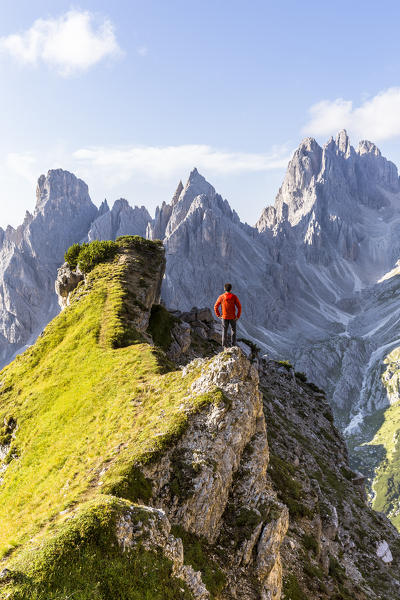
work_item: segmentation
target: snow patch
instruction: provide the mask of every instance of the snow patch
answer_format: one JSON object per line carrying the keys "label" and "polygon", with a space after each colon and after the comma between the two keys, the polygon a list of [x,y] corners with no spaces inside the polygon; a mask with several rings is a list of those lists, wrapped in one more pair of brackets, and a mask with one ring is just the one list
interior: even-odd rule
{"label": "snow patch", "polygon": [[387,563],[392,562],[393,558],[388,543],[384,540],[378,544],[376,553],[379,558],[385,563]]}
{"label": "snow patch", "polygon": [[349,435],[353,434],[358,430],[362,423],[364,418],[364,414],[362,412],[358,412],[354,417],[353,416],[348,426],[344,429],[344,433],[345,435]]}

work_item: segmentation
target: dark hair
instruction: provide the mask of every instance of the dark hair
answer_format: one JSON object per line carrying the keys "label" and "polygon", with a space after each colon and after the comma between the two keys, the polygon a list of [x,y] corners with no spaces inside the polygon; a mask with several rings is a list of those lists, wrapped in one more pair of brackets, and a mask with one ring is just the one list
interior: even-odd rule
{"label": "dark hair", "polygon": [[230,292],[232,288],[232,285],[230,283],[226,283],[224,286],[225,291],[226,291]]}

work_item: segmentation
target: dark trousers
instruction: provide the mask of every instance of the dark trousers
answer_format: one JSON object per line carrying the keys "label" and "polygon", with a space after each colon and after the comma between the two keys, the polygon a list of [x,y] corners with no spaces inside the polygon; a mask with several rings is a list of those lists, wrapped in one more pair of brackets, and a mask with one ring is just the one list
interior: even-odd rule
{"label": "dark trousers", "polygon": [[[223,328],[222,339],[222,345],[225,347],[236,346],[236,328],[237,322],[233,319],[222,319]],[[230,343],[228,341],[228,331],[229,325],[231,330]]]}

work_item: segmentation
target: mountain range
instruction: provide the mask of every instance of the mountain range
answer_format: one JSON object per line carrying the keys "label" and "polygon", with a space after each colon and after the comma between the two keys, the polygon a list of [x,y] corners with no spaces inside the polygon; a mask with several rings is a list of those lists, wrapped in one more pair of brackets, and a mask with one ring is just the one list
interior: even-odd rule
{"label": "mountain range", "polygon": [[381,413],[399,396],[382,383],[386,356],[400,344],[400,305],[398,301],[400,244],[400,182],[396,166],[385,158],[373,143],[362,140],[356,149],[351,146],[347,133],[342,131],[322,147],[313,138],[306,138],[295,152],[273,206],[266,206],[254,227],[242,222],[237,214],[195,168],[184,185],[180,182],[170,203],[163,202],[152,219],[145,207],[131,207],[125,199],[118,199],[110,209],[106,201],[98,208],[91,202],[86,184],[62,169],[50,171],[38,180],[36,208],[33,215],[27,214],[21,227],[0,230],[0,357],[4,364],[34,340],[58,310],[54,287],[56,272],[63,260],[64,252],[73,242],[115,238],[128,233],[164,241],[167,263],[161,296],[167,308],[187,310],[194,306],[212,306],[225,280],[231,281],[242,302],[241,335],[256,341],[265,353],[273,357],[290,360],[296,368],[327,391],[338,425],[347,435],[354,464],[371,474],[382,454],[360,444],[372,439],[380,424],[373,416]]}

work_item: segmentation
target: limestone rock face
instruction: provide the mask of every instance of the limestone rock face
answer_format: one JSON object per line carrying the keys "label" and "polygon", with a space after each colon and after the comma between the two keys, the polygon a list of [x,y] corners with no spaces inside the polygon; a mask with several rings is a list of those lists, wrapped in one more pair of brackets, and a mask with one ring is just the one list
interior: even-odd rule
{"label": "limestone rock face", "polygon": [[73,243],[85,236],[90,225],[97,214],[97,209],[90,199],[87,186],[84,182],[65,170],[57,169],[48,172],[47,176],[42,175],[38,181],[36,207],[33,216],[28,213],[23,224],[15,230],[9,226],[1,236],[0,259],[0,363],[7,362],[15,351],[32,341],[58,310],[54,286],[57,270],[62,262],[65,250]]}
{"label": "limestone rock face", "polygon": [[64,263],[57,271],[57,277],[55,283],[55,289],[61,309],[68,305],[70,293],[74,290],[80,281],[84,280],[84,276],[78,268],[76,270],[72,270],[68,263]]}
{"label": "limestone rock face", "polygon": [[[155,253],[153,248],[150,249],[146,247],[146,243],[144,240],[138,243],[141,253],[137,253],[135,243],[127,243],[123,253],[119,259],[121,264],[126,264],[128,267],[127,271],[126,286],[128,293],[128,298],[126,304],[131,313],[132,324],[138,332],[145,333],[148,327],[152,305],[160,302],[161,287],[165,269],[165,259],[164,250],[161,243],[157,246],[157,252]],[[131,306],[129,299],[131,297],[135,299]],[[143,261],[146,261],[146,268],[144,268]]]}
{"label": "limestone rock face", "polygon": [[[133,505],[116,522],[116,537],[119,545],[124,552],[134,547],[140,543],[145,550],[157,550],[162,552],[166,558],[172,561],[172,576],[182,579],[187,585],[196,600],[209,600],[210,595],[202,580],[200,573],[195,571],[191,566],[184,564],[184,553],[181,539],[174,537],[171,533],[171,525],[164,511],[143,505],[139,509]],[[146,518],[138,522],[137,512],[141,517],[144,513]]]}
{"label": "limestone rock face", "polygon": [[[120,243],[121,250],[118,254],[118,264],[127,267],[124,283],[127,291],[124,307],[131,325],[139,332],[146,335],[149,323],[152,306],[160,302],[161,287],[165,269],[165,257],[162,243],[154,244],[149,248],[149,242],[131,237]],[[58,269],[55,289],[62,309],[70,303],[71,294],[82,280],[86,279],[84,274],[80,271],[79,266],[74,271],[66,262]],[[146,261],[146,268],[143,267]]]}
{"label": "limestone rock face", "polygon": [[[386,598],[395,600],[400,594],[397,565],[400,555],[394,556],[393,549],[398,547],[399,534],[384,515],[375,512],[367,504],[360,475],[349,468],[347,449],[342,436],[333,424],[333,415],[323,392],[313,384],[307,382],[301,372],[294,376],[289,366],[285,367],[271,360],[261,359],[259,363],[259,375],[269,442],[270,460],[267,472],[280,501],[286,503],[289,508],[289,529],[280,548],[285,597],[290,597],[298,586],[308,600],[333,598],[339,589],[355,600]],[[274,553],[273,542],[265,560]]]}
{"label": "limestone rock face", "polygon": [[[210,544],[227,546],[228,555],[224,571],[228,572],[227,593],[235,594],[244,600],[262,597],[279,600],[281,592],[281,566],[279,549],[288,528],[288,510],[277,498],[267,479],[268,449],[266,426],[258,384],[258,373],[238,347],[226,350],[211,359],[197,359],[183,370],[202,368],[192,385],[191,393],[196,396],[209,393],[217,389],[223,393],[221,400],[193,416],[186,432],[156,463],[143,467],[143,473],[152,483],[152,503],[166,512],[170,521],[207,540]],[[239,514],[248,516],[250,524],[244,528],[233,548],[229,543],[231,529],[236,527],[236,519]],[[250,572],[255,577],[259,587],[251,593],[247,589]],[[242,566],[239,575],[230,577],[239,562]]]}
{"label": "limestone rock face", "polygon": [[179,531],[185,531],[201,542],[203,548],[226,577],[221,598],[248,600],[281,600],[294,594],[313,600],[326,600],[345,593],[355,600],[379,600],[383,588],[387,598],[395,600],[400,593],[400,583],[397,578],[400,557],[399,534],[385,517],[374,512],[366,503],[360,476],[349,468],[347,450],[342,437],[333,424],[333,416],[323,392],[287,365],[263,358],[250,362],[238,347],[224,350],[211,358],[199,358],[184,367],[183,374],[196,373],[189,394],[196,396],[219,391],[220,397],[190,416],[188,428],[150,463],[140,464],[140,471],[152,489],[145,508],[150,517],[141,528],[133,528],[130,519],[125,517],[117,525],[119,543],[128,548],[144,535],[146,548],[157,547],[173,561],[173,575],[182,578],[192,591],[194,598],[208,598],[202,575],[185,569],[185,554],[190,548],[181,541]]}
{"label": "limestone rock face", "polygon": [[144,206],[131,208],[127,200],[121,198],[115,201],[111,210],[109,210],[108,205],[105,200],[99,212],[101,213],[92,224],[87,235],[88,241],[99,240],[113,240],[120,236],[127,235],[139,235],[145,238],[147,226],[151,219],[150,215]]}

